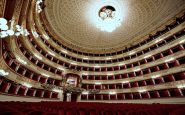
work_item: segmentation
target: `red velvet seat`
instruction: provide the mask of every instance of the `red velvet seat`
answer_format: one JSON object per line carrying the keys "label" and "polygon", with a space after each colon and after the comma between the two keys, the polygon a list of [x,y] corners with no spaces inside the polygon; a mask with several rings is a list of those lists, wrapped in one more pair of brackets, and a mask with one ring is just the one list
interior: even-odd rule
{"label": "red velvet seat", "polygon": [[26,114],[29,115],[41,115],[45,113],[44,111],[38,111],[40,110],[36,111],[32,111]]}
{"label": "red velvet seat", "polygon": [[137,111],[134,110],[133,111],[129,111],[128,110],[127,115],[150,115],[152,114],[145,112],[147,111],[139,111],[135,110]]}
{"label": "red velvet seat", "polygon": [[169,115],[185,115],[185,109],[179,109],[175,110],[169,113]]}
{"label": "red velvet seat", "polygon": [[1,115],[24,115],[24,113],[21,113],[17,111],[7,111],[5,112],[0,112]]}
{"label": "red velvet seat", "polygon": [[99,114],[95,111],[97,110],[89,110],[89,115],[97,115]]}

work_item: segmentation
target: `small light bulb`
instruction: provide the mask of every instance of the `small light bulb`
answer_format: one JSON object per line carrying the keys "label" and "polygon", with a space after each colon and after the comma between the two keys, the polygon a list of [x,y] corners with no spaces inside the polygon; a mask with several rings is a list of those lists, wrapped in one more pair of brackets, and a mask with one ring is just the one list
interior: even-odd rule
{"label": "small light bulb", "polygon": [[4,18],[0,18],[0,25],[6,25],[7,24],[7,20]]}

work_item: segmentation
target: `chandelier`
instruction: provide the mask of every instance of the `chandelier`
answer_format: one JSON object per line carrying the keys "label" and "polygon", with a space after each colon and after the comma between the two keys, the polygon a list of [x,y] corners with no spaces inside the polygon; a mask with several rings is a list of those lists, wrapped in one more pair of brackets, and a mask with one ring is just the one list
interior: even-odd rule
{"label": "chandelier", "polygon": [[116,9],[114,7],[107,5],[109,6],[105,6],[100,9],[98,14],[99,18],[96,24],[97,28],[98,28],[103,31],[110,32],[111,32],[121,25],[121,19],[118,15]]}
{"label": "chandelier", "polygon": [[8,25],[8,21],[4,18],[0,18],[0,38],[6,38],[6,37],[15,35],[17,37],[21,35],[24,36],[28,36],[29,35],[29,31],[28,33],[27,29],[25,29],[21,26],[20,25],[16,25],[14,29],[14,27],[8,27],[7,23]]}
{"label": "chandelier", "polygon": [[88,7],[87,8],[85,13],[86,13],[85,17],[86,17],[89,23],[90,24],[100,30],[104,32],[112,32],[121,26],[123,21],[126,19],[127,11],[128,9],[127,2],[123,0],[91,0],[93,1],[88,1],[90,2]]}
{"label": "chandelier", "polygon": [[44,0],[37,0],[36,3],[36,9],[37,13],[41,13],[44,8],[46,7],[44,3]]}
{"label": "chandelier", "polygon": [[110,6],[106,6],[102,8],[101,8],[99,12],[99,17],[103,20],[110,20],[115,18],[115,12],[116,12],[114,7]]}

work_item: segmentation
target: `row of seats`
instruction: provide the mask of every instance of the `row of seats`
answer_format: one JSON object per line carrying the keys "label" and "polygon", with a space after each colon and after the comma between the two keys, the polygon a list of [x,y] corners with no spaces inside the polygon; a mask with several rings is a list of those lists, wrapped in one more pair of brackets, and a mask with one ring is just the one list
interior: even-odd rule
{"label": "row of seats", "polygon": [[2,115],[184,115],[185,113],[185,106],[180,104],[179,105],[171,104],[123,104],[103,103],[76,103],[72,103],[62,102],[64,103],[58,102],[39,102],[35,103],[25,102],[0,102],[0,106],[1,110],[0,113]]}
{"label": "row of seats", "polygon": [[[140,56],[152,51],[164,45],[167,43],[169,43],[174,40],[180,38],[180,36],[177,38],[176,36],[172,36],[174,37],[170,38],[170,41],[166,42],[165,40],[158,43],[154,45],[149,48],[134,54],[126,56],[127,57],[124,57],[112,60],[92,60],[80,59],[76,57],[69,56],[60,52],[50,45],[49,44],[45,39],[41,37],[41,39],[44,41],[42,42],[48,46],[46,47],[48,47],[53,51],[63,57],[71,60],[84,63],[95,64],[109,64],[116,63],[124,61],[129,61],[127,60],[133,59]],[[165,56],[172,54],[178,51],[178,50],[182,50],[184,44],[180,45],[178,45],[172,48],[162,52],[162,54],[163,56],[163,52]],[[183,36],[185,33],[184,29],[181,34],[180,32],[181,36]],[[158,57],[156,56],[160,54],[157,54],[153,56],[155,57],[153,58],[157,58]],[[134,63],[138,63],[140,62],[136,62]],[[161,45],[162,43],[163,45]]]}
{"label": "row of seats", "polygon": [[130,82],[120,83],[108,84],[110,83],[103,84],[102,85],[100,81],[99,83],[101,84],[88,84],[82,83],[82,88],[87,89],[99,89],[103,90],[112,89],[126,89],[130,88],[139,87],[151,85],[157,85],[165,83],[177,81],[181,80],[185,80],[185,72],[178,72],[180,73],[171,74],[155,78],[152,78],[145,80]]}
{"label": "row of seats", "polygon": [[[178,66],[181,64],[185,63],[184,62],[184,58],[182,58],[181,60],[180,58],[180,64],[179,63],[179,61],[176,60],[168,63],[169,64],[165,66],[163,65],[159,66],[155,66],[142,71],[133,72],[120,75],[116,75],[114,79],[114,76],[108,76],[110,77],[105,76],[101,78],[101,76],[97,77],[99,76],[87,76],[83,75],[82,78],[84,79],[95,80],[93,79],[98,80],[105,80],[110,79],[108,80],[116,79],[120,78],[119,79],[131,77],[141,76],[142,75],[154,72],[161,70],[163,70],[165,68],[169,68],[173,67]],[[21,44],[19,44],[20,48],[24,55],[34,63],[40,67],[55,73],[57,69],[52,69],[51,67],[47,66],[45,68],[45,64],[42,63],[37,60],[30,55]],[[184,50],[184,47],[182,47],[178,45],[177,49],[178,47],[178,50],[176,52],[183,50]],[[121,66],[124,67],[126,70],[125,66]],[[59,74],[61,74],[60,72]]]}
{"label": "row of seats", "polygon": [[[19,48],[24,55],[26,57],[28,57],[26,58],[32,62],[32,63],[45,70],[50,72],[61,76],[62,78],[63,76],[63,71],[57,68],[52,67],[42,62],[38,59],[37,58],[37,57],[33,55],[35,54],[31,54],[30,51],[27,50],[23,45],[23,43],[22,45],[18,39],[19,43],[18,41],[19,47]],[[49,59],[53,58],[47,55],[46,57],[48,57]]]}
{"label": "row of seats", "polygon": [[[122,74],[110,75],[82,75],[82,78],[85,80],[110,80],[123,79],[127,78],[136,77],[144,75],[142,71],[135,71],[137,72],[127,73]],[[156,66],[151,69],[146,69],[150,72],[149,73],[160,71],[160,68],[159,70],[158,66]],[[145,70],[144,73],[146,73]]]}
{"label": "row of seats", "polygon": [[1,94],[5,94],[19,96],[37,97],[40,98],[54,98],[58,99],[58,93],[56,92],[45,90],[41,89],[31,88],[24,86],[20,84],[18,84],[9,80],[5,78],[2,77],[4,76],[0,76],[1,77],[0,80],[0,92]]}
{"label": "row of seats", "polygon": [[144,99],[161,98],[165,98],[180,97],[184,97],[185,95],[185,89],[181,88],[183,89],[176,88],[175,89],[171,89],[159,90],[151,91],[141,92],[125,93],[109,94],[82,94],[81,96],[81,100],[119,100],[136,99]]}
{"label": "row of seats", "polygon": [[[151,62],[155,60],[160,59],[171,54],[176,53],[185,49],[185,44],[181,44],[183,45],[178,45],[172,48],[167,50],[162,53],[160,53],[150,57],[151,58],[144,59],[138,62],[136,62],[132,64],[123,65],[119,67],[115,66],[116,67],[99,68],[90,68],[77,66],[71,65],[67,63],[61,62],[61,61],[54,58],[52,56],[45,52],[45,53],[41,50],[37,50],[42,54],[50,60],[56,63],[61,64],[67,68],[75,69],[80,70],[88,70],[101,71],[99,70],[104,71],[108,71],[121,70],[130,68],[134,67]],[[34,56],[30,55],[29,51],[25,50],[27,48],[21,47],[24,45],[20,45],[20,42],[18,42],[21,50],[26,57],[32,62],[40,67],[42,67],[44,69],[49,71],[60,75],[62,74],[59,69],[51,67],[46,64],[43,63],[38,60],[38,59],[32,57]],[[156,69],[155,67],[151,69],[151,71],[155,71]],[[33,45],[37,48],[36,49],[38,48],[36,44],[35,45]],[[176,63],[178,62],[174,63],[175,65],[179,65]]]}
{"label": "row of seats", "polygon": [[176,18],[176,20],[169,25],[165,26],[167,27],[160,31],[158,31],[153,35],[149,35],[149,37],[141,42],[128,48],[125,48],[124,50],[112,53],[102,54],[94,54],[88,53],[77,51],[73,49],[70,49],[70,48],[63,45],[59,41],[52,37],[53,35],[54,34],[50,31],[52,31],[48,24],[50,22],[47,22],[46,17],[44,12],[40,14],[41,21],[45,23],[43,24],[42,25],[50,38],[52,38],[53,41],[60,46],[68,51],[81,55],[85,56],[100,57],[112,56],[121,54],[131,51],[148,43],[154,40],[165,33],[176,27],[180,24],[184,22],[185,20],[185,13],[181,16]]}
{"label": "row of seats", "polygon": [[14,72],[19,74],[19,75],[33,80],[41,83],[44,84],[46,83],[47,84],[59,86],[61,86],[61,82],[62,81],[51,78],[46,77],[40,74],[34,72],[22,64],[18,63],[15,59],[15,58],[8,49],[5,42],[3,42],[3,57],[7,65],[13,70],[14,70]]}
{"label": "row of seats", "polygon": [[87,80],[111,80],[120,79],[129,78],[136,77],[140,77],[144,75],[149,75],[155,72],[160,72],[160,71],[168,69],[177,67],[182,65],[185,64],[185,56],[181,57],[177,59],[172,60],[168,62],[165,62],[161,64],[150,67],[149,68],[139,69],[136,71],[134,71],[126,73],[111,75],[82,75],[82,79]]}
{"label": "row of seats", "polygon": [[[87,67],[76,65],[71,64],[60,60],[48,53],[44,51],[34,42],[32,38],[30,38],[30,41],[32,44],[37,50],[39,52],[45,57],[52,61],[65,67],[66,68],[70,69],[74,69],[78,71],[84,70],[83,71],[112,71],[127,69],[142,65],[142,64],[146,64],[162,58],[173,54],[183,50],[185,49],[185,44],[181,44],[177,45],[174,47],[168,49],[162,52],[151,56],[145,59],[143,59],[139,61],[124,65],[117,66],[111,67]],[[54,69],[49,69],[54,71],[53,72],[55,71],[53,70],[57,70],[53,68]],[[25,50],[23,49],[25,48],[21,47],[22,49],[20,50]],[[36,61],[32,59],[34,63]]]}

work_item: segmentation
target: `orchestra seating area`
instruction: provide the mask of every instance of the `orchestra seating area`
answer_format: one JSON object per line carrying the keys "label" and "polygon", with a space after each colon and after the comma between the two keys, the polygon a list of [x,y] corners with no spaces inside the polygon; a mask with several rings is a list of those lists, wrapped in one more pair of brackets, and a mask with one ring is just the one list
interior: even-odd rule
{"label": "orchestra seating area", "polygon": [[3,115],[184,115],[185,113],[185,105],[176,105],[156,104],[116,104],[106,103],[108,104],[102,103],[77,103],[69,102],[71,103],[63,102],[64,103],[58,102],[39,102],[35,103],[21,102],[0,102],[0,107],[1,109],[0,114]]}

